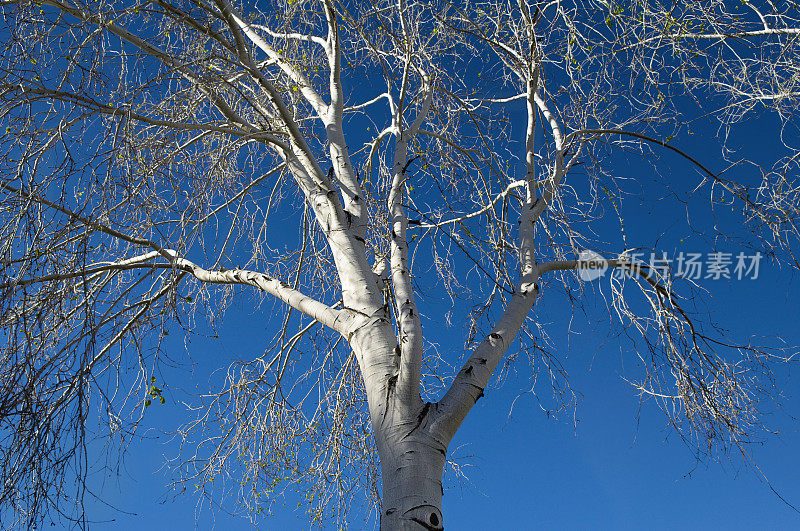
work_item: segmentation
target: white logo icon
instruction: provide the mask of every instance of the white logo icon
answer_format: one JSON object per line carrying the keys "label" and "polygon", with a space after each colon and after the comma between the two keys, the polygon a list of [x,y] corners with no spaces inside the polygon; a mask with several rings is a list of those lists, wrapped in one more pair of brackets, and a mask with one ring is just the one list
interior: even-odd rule
{"label": "white logo icon", "polygon": [[603,276],[608,269],[607,262],[602,256],[595,252],[590,250],[584,250],[579,253],[578,260],[578,275],[581,280],[586,281],[593,281]]}

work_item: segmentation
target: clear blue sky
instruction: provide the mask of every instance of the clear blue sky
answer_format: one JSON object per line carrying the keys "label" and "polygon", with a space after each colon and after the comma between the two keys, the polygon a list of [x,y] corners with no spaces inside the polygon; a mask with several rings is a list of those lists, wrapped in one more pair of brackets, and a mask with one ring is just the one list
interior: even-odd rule
{"label": "clear blue sky", "polygon": [[[550,324],[548,329],[580,398],[574,420],[568,415],[548,419],[530,395],[518,399],[511,417],[508,410],[519,390],[531,386],[524,362],[501,389],[490,389],[468,418],[450,448],[450,456],[466,467],[468,483],[447,478],[443,512],[448,530],[515,529],[690,529],[713,528],[744,529],[787,529],[800,527],[800,516],[781,501],[751,467],[745,466],[737,455],[714,462],[697,462],[692,452],[667,425],[665,417],[650,400],[640,403],[633,389],[620,378],[638,375],[628,344],[618,340],[606,321],[604,300],[590,291],[585,298],[586,312],[577,312],[573,320],[566,299],[557,290],[545,291],[534,312],[539,320]],[[167,391],[167,406],[152,407],[141,432],[156,438],[132,444],[120,473],[107,476],[101,494],[126,515],[90,501],[88,505],[101,519],[114,519],[104,527],[119,529],[249,529],[247,520],[231,518],[222,507],[212,511],[206,503],[198,510],[197,499],[187,495],[172,498],[164,486],[168,477],[161,468],[165,456],[174,456],[174,445],[164,442],[162,430],[170,431],[182,415],[176,402],[180,395]],[[713,320],[730,331],[734,338],[783,336],[790,344],[800,345],[797,323],[800,289],[793,274],[764,260],[757,280],[706,281]],[[783,497],[800,507],[800,451],[800,424],[789,417],[800,414],[797,373],[788,369],[776,372],[776,386],[785,393],[785,409],[766,416],[766,423],[781,433],[749,448],[750,456]],[[190,355],[196,366],[189,379],[172,384],[204,390],[211,372],[229,360],[261,351],[278,319],[267,322],[264,312],[247,310],[251,300],[246,294],[230,310],[218,342],[193,342]],[[635,245],[652,246],[663,230],[670,229],[658,242],[660,250],[711,253],[714,244],[704,235],[691,235],[680,224],[683,211],[670,211],[670,202],[636,202],[625,210],[627,239]],[[714,131],[698,129],[695,136],[680,137],[675,141],[713,168],[724,167],[715,146]],[[257,529],[308,529],[304,507],[295,511],[295,499],[275,506],[275,515],[262,521]],[[459,324],[449,330],[437,316],[440,304],[432,301],[424,327],[430,339],[457,350],[465,331]],[[698,181],[698,171],[671,155],[663,154],[662,173],[678,190]],[[775,131],[770,121],[760,122],[733,141],[770,156],[772,147],[763,131]],[[614,172],[643,182],[652,180],[652,168],[639,159],[617,156]],[[734,252],[743,250],[728,242],[719,249]],[[699,213],[698,221],[708,223],[708,213]],[[351,528],[362,527],[356,514]],[[665,218],[652,226],[655,215]]]}
{"label": "clear blue sky", "polygon": [[[738,459],[707,464],[697,463],[685,445],[671,432],[653,403],[644,403],[638,424],[639,403],[629,386],[619,378],[619,351],[601,332],[579,325],[575,328],[586,333],[572,336],[567,362],[574,388],[582,394],[574,427],[569,418],[547,419],[533,399],[524,397],[517,402],[513,418],[507,415],[518,386],[510,380],[502,390],[486,392],[486,399],[475,408],[452,444],[451,455],[467,466],[470,483],[450,483],[444,498],[444,519],[449,529],[464,530],[507,529],[690,529],[713,528],[742,529],[790,529],[800,527],[800,516],[780,501],[751,469],[743,467]],[[222,510],[196,512],[196,500],[186,497],[163,503],[165,473],[157,472],[168,449],[153,441],[136,444],[127,456],[125,470],[118,478],[111,478],[104,491],[121,510],[138,513],[133,517],[89,505],[116,520],[107,527],[125,529],[248,529],[247,521],[229,518]],[[713,297],[724,310],[716,313],[730,326],[764,332],[777,329],[798,340],[795,322],[800,306],[768,267],[763,280],[733,285],[720,284]],[[781,414],[768,420],[784,430],[781,435],[751,448],[752,456],[779,492],[796,505],[800,500],[800,482],[796,479],[800,464],[800,424],[790,422]],[[308,529],[304,509],[294,512],[295,502],[276,506],[276,517],[265,520],[257,529]],[[170,400],[166,407],[154,408],[150,426],[156,435],[161,427],[169,429],[176,405]],[[800,412],[796,375],[780,375],[776,382],[789,394],[788,411]],[[253,327],[226,328],[221,339],[235,346],[237,335],[259,329],[255,322]],[[767,302],[759,312],[752,312],[741,302],[750,298]],[[217,352],[199,349],[192,354],[198,360],[219,359]],[[553,316],[563,312],[545,312]]]}
{"label": "clear blue sky", "polygon": [[[633,389],[621,378],[639,375],[629,344],[618,339],[619,328],[609,328],[604,300],[590,288],[583,300],[586,311],[571,312],[568,300],[558,290],[545,288],[534,312],[538,321],[544,322],[579,398],[574,417],[568,412],[549,419],[530,394],[520,397],[510,417],[510,406],[521,390],[530,387],[530,375],[523,361],[502,388],[488,388],[450,446],[449,456],[465,468],[468,482],[445,476],[444,521],[448,530],[601,529],[800,529],[800,515],[778,499],[752,466],[745,466],[737,455],[714,462],[698,462],[652,401],[640,402]],[[237,359],[251,359],[261,354],[280,322],[280,315],[269,316],[269,304],[252,311],[254,296],[242,289],[229,311],[216,341],[193,340],[186,359],[179,329],[173,328],[170,338],[174,356],[185,365],[164,370],[166,405],[153,404],[118,469],[112,464],[89,477],[90,488],[104,501],[85,499],[93,529],[169,530],[250,529],[248,520],[229,516],[226,505],[212,507],[188,493],[177,496],[167,488],[166,459],[176,457],[176,445],[169,435],[187,417],[180,403],[187,396],[175,389],[206,391],[214,371]],[[791,345],[799,345],[800,288],[795,275],[764,260],[758,280],[705,281],[712,318],[740,341],[759,335],[769,342],[779,334]],[[639,159],[615,153],[611,172],[643,184],[646,201],[635,199],[624,208],[628,241],[634,246],[654,246],[671,254],[678,251],[707,253],[716,250],[710,234],[690,234],[685,225],[685,212],[668,200],[658,201],[665,189],[654,183],[653,167]],[[800,417],[800,378],[795,367],[777,371],[775,385],[785,394],[785,408],[764,418],[767,424],[781,433],[749,448],[751,458],[782,496],[800,508],[800,423],[791,416]],[[419,294],[427,339],[440,344],[457,367],[466,328],[457,318],[449,329],[444,323],[442,298]],[[728,167],[719,157],[715,129],[697,126],[693,135],[681,134],[673,141],[713,169]],[[762,155],[765,162],[775,155],[776,123],[764,119],[733,136],[732,143]],[[308,530],[305,506],[296,510],[297,500],[290,497],[274,506],[274,515],[260,521],[257,530]],[[666,151],[662,156],[660,182],[669,181],[672,190],[691,190],[700,178],[697,170]],[[733,233],[741,230],[741,223],[723,216],[722,226]],[[695,221],[706,227],[714,222],[707,211],[699,211]],[[761,175],[740,173],[734,177],[754,185]],[[620,229],[610,222],[597,228],[610,235]],[[726,242],[718,249],[735,253],[745,249]],[[569,181],[579,192],[585,179],[578,174]],[[524,103],[511,116],[520,125]],[[784,133],[796,141],[799,134],[792,126]],[[351,529],[363,528],[356,512]],[[538,391],[545,396],[549,390],[545,381]],[[459,301],[462,317],[469,301]]]}

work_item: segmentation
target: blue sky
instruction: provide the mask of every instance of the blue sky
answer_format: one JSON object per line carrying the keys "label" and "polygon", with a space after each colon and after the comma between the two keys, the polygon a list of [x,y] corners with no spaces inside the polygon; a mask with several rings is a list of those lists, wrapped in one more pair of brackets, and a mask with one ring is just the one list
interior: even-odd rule
{"label": "blue sky", "polygon": [[[526,374],[487,395],[473,411],[451,445],[451,456],[466,467],[470,483],[449,481],[444,500],[444,515],[448,528],[463,530],[506,529],[673,529],[677,528],[782,529],[797,528],[800,517],[773,494],[752,468],[744,466],[736,455],[719,463],[698,463],[684,443],[666,426],[664,417],[650,401],[641,405],[629,386],[619,378],[619,349],[607,342],[602,326],[578,325],[566,359],[573,387],[581,394],[574,425],[570,418],[547,419],[531,396],[522,397],[515,405],[513,417],[507,415],[517,390],[527,382]],[[158,470],[171,446],[161,446],[160,440],[143,441],[132,446],[119,477],[109,477],[103,492],[118,508],[137,515],[124,515],[90,503],[90,507],[115,520],[105,527],[124,529],[246,529],[247,521],[227,516],[222,510],[210,511],[207,505],[198,513],[195,499],[187,496],[164,502],[166,475]],[[718,284],[713,296],[729,326],[765,333],[781,329],[799,340],[793,320],[800,310],[800,303],[788,296],[784,277],[765,267],[762,280]],[[785,414],[777,413],[766,420],[782,433],[749,450],[753,459],[783,497],[796,504],[800,498],[796,472],[800,467],[800,429]],[[303,509],[295,511],[292,499],[285,506],[278,504],[274,515],[254,529],[308,529]],[[170,430],[177,411],[171,395],[167,406],[152,407],[146,425],[154,436],[162,429]],[[779,373],[775,382],[787,392],[787,412],[800,412],[796,370]],[[221,342],[247,349],[238,339],[258,326],[226,326],[221,332]],[[210,359],[219,359],[218,352],[199,349],[192,354],[202,367]],[[753,298],[771,302],[754,315],[741,301]],[[541,312],[552,318],[565,311]],[[362,527],[356,517],[353,529]]]}
{"label": "blue sky", "polygon": [[[619,329],[609,326],[604,299],[589,288],[584,299],[584,310],[573,313],[559,290],[545,291],[534,311],[536,318],[546,324],[579,398],[574,418],[567,412],[554,419],[547,417],[531,395],[522,395],[508,414],[520,390],[530,387],[530,374],[523,362],[500,389],[487,389],[486,397],[472,411],[450,447],[450,456],[465,468],[468,482],[446,476],[444,511],[446,527],[461,530],[508,529],[673,529],[677,528],[786,529],[800,526],[800,516],[776,496],[753,466],[734,453],[717,461],[699,460],[667,424],[665,417],[652,401],[640,401],[634,390],[622,378],[637,375],[629,344],[617,337]],[[121,474],[109,476],[101,493],[120,509],[136,515],[123,514],[91,503],[89,507],[114,520],[108,527],[124,529],[247,529],[250,523],[204,504],[198,511],[197,499],[187,495],[171,498],[165,487],[164,456],[175,455],[161,431],[170,431],[182,414],[175,402],[181,396],[168,392],[168,405],[151,407],[144,428],[157,439],[132,444]],[[738,340],[759,336],[768,344],[779,334],[790,344],[800,345],[796,316],[800,314],[795,274],[764,260],[757,279],[703,281],[712,318]],[[797,370],[791,366],[776,369],[775,386],[784,392],[784,407],[765,416],[766,424],[780,433],[748,448],[749,456],[783,497],[800,507],[800,484],[795,473],[800,467],[800,425],[790,417],[800,414]],[[250,296],[242,291],[219,331],[219,341],[194,341],[190,351],[195,368],[186,382],[202,391],[212,371],[229,360],[261,350],[278,320],[267,321],[269,306],[250,311]],[[670,203],[632,202],[625,214],[628,240],[649,247],[659,237],[658,248],[672,255],[679,251],[708,253],[715,249],[706,234],[690,234],[679,224],[680,215],[664,218],[670,229],[665,235],[650,224],[653,215]],[[423,294],[421,304],[428,304],[428,318],[423,324],[430,340],[457,348],[464,335],[460,323],[448,329],[440,316],[441,304]],[[296,510],[296,499],[290,497],[274,506],[274,515],[261,521],[254,529],[308,529],[304,506]],[[664,154],[662,172],[677,189],[697,181],[697,170],[673,157]],[[616,157],[615,172],[649,181],[653,169],[637,158]],[[703,154],[711,166],[722,163],[715,154],[713,132],[707,131],[706,150],[700,141],[685,142],[688,150]],[[764,135],[746,134],[737,139],[743,146],[770,149]],[[738,253],[736,244],[722,243],[719,249]],[[361,515],[355,513],[351,528],[362,528]],[[698,221],[709,222],[709,213],[698,212]]]}
{"label": "blue sky", "polygon": [[[450,447],[450,454],[468,474],[466,482],[447,475],[443,510],[448,530],[514,529],[671,529],[678,528],[783,529],[800,527],[800,515],[774,495],[758,471],[735,454],[718,462],[699,461],[669,426],[652,401],[642,401],[624,380],[638,373],[628,342],[619,339],[620,328],[609,326],[604,299],[594,289],[602,280],[588,286],[582,309],[575,312],[558,289],[545,289],[533,315],[545,324],[579,398],[577,408],[548,419],[531,394],[522,395],[511,408],[521,389],[531,388],[530,373],[522,362],[501,388],[491,387],[469,416]],[[87,509],[96,529],[247,529],[247,520],[229,516],[226,502],[215,508],[188,493],[176,496],[165,486],[169,480],[164,461],[177,455],[170,433],[187,417],[180,402],[188,397],[179,388],[202,393],[214,379],[214,371],[237,359],[250,359],[261,354],[281,319],[269,304],[256,308],[251,292],[240,289],[214,340],[194,338],[186,354],[179,330],[173,327],[169,340],[170,354],[184,364],[163,370],[166,405],[151,405],[118,470],[114,465],[93,473],[89,479],[93,491],[104,501],[86,498]],[[642,159],[614,154],[611,172],[643,184],[645,201],[629,201],[624,211],[626,238],[634,246],[656,246],[667,253],[724,251],[735,253],[743,249],[728,241],[715,246],[710,232],[691,233],[683,222],[684,212],[663,195],[665,178],[673,190],[689,191],[700,180],[696,169],[672,154],[657,152],[662,156],[661,175],[654,184],[653,168]],[[703,281],[712,318],[740,341],[756,335],[771,343],[778,334],[791,345],[800,345],[797,321],[800,290],[793,273],[764,260],[757,280]],[[792,417],[800,416],[797,375],[794,367],[776,368],[775,386],[785,393],[784,408],[765,417],[765,422],[780,433],[748,448],[749,456],[782,496],[800,508],[800,451],[800,425]],[[466,326],[458,319],[446,327],[441,294],[422,292],[419,297],[427,339],[441,345],[454,365],[458,365]],[[731,144],[760,154],[766,162],[775,156],[776,123],[762,119],[734,135]],[[694,135],[680,134],[674,142],[714,169],[727,166],[720,158],[715,128],[694,127]],[[260,521],[256,529],[308,529],[305,505],[296,510],[297,499],[291,495],[273,505],[274,515]],[[722,229],[732,235],[742,232],[741,223],[726,214],[721,216]],[[602,234],[618,235],[619,225],[612,221],[597,226]],[[696,221],[702,226],[714,225],[710,212],[699,209]],[[752,185],[761,176],[743,169],[736,177]],[[457,317],[469,309],[468,300],[457,300]],[[364,515],[355,511],[351,528],[359,529]],[[581,191],[580,172],[569,182]],[[697,195],[690,203],[704,205],[705,196]],[[511,116],[519,122],[523,103]],[[547,383],[536,388],[546,398]],[[615,239],[610,248],[622,250]],[[796,140],[796,130],[786,132]]]}

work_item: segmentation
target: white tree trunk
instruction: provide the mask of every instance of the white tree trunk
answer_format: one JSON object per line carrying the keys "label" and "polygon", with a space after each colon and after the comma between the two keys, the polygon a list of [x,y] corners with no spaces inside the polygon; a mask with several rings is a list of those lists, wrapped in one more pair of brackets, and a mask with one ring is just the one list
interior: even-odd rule
{"label": "white tree trunk", "polygon": [[436,404],[422,403],[417,393],[412,400],[400,387],[402,373],[407,367],[400,358],[413,354],[400,348],[391,325],[387,319],[378,317],[360,318],[353,324],[354,331],[349,337],[364,378],[374,436],[379,454],[383,487],[381,509],[381,531],[414,531],[443,529],[441,506],[443,493],[442,478],[448,440],[434,431],[438,417]]}
{"label": "white tree trunk", "polygon": [[446,451],[445,445],[429,434],[427,430],[430,409],[436,406],[425,404],[416,417],[383,430],[379,437],[379,449],[382,475],[383,491],[380,531],[435,531],[443,529],[442,504],[443,489],[442,484],[442,477]]}

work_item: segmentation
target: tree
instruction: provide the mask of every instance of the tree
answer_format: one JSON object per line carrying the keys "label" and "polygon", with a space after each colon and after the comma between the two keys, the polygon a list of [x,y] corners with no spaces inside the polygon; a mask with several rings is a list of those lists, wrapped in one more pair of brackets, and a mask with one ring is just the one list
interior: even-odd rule
{"label": "tree", "polygon": [[[557,287],[578,304],[585,288],[574,272],[606,266],[628,272],[607,284],[609,316],[633,340],[643,371],[634,388],[659,404],[682,437],[708,452],[739,449],[761,429],[759,406],[772,365],[791,359],[787,351],[737,341],[712,328],[693,304],[703,293],[673,270],[634,261],[622,230],[608,228],[637,197],[621,187],[612,165],[623,153],[640,153],[664,173],[675,160],[688,160],[698,172],[694,184],[663,176],[647,186],[668,185],[674,203],[654,220],[654,238],[668,223],[704,208],[718,217],[737,215],[744,234],[698,215],[717,242],[732,240],[796,269],[798,196],[795,115],[800,98],[800,14],[794,2],[640,1],[484,2],[278,0],[257,4],[210,0],[103,2],[0,0],[3,17],[2,102],[2,316],[1,505],[26,526],[71,513],[68,500],[82,497],[95,437],[125,447],[153,402],[164,402],[159,376],[170,328],[197,335],[211,329],[234,297],[253,303],[252,292],[285,310],[270,350],[229,368],[219,386],[197,401],[197,418],[179,431],[186,442],[176,483],[209,494],[215,477],[237,478],[240,500],[256,514],[287,478],[307,489],[314,519],[330,517],[341,523],[358,488],[379,507],[381,529],[442,529],[442,477],[450,441],[497,371],[523,352],[552,382],[555,410],[573,402],[566,376],[531,308],[557,296]],[[779,120],[779,157],[732,152],[728,134],[765,116]],[[718,143],[731,168],[715,172],[673,138],[703,120],[718,123]],[[463,356],[440,353],[422,333],[423,316],[435,322],[462,317],[467,334]],[[453,313],[439,314],[430,293],[453,301]],[[100,419],[104,432],[88,434],[89,419]],[[697,190],[709,194],[698,207]]]}

